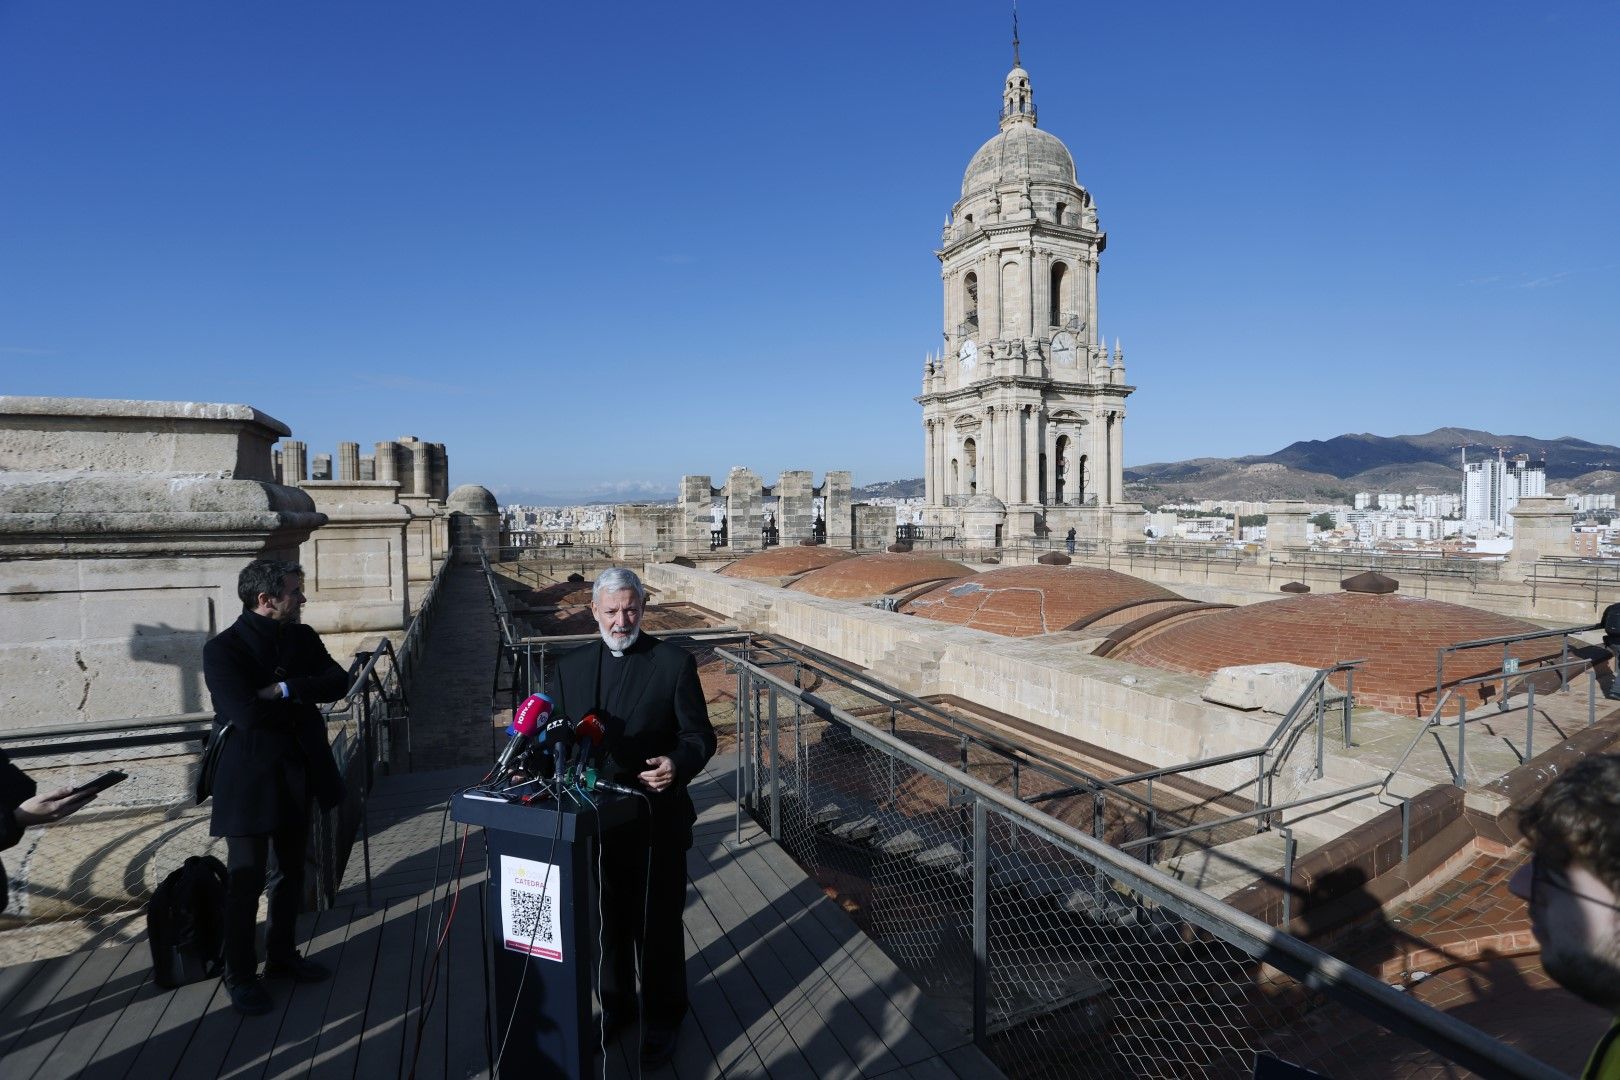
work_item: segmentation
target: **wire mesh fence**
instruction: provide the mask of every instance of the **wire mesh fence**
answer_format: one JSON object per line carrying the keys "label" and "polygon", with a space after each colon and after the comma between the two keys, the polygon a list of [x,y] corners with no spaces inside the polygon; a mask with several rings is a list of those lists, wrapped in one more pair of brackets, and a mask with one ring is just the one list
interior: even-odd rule
{"label": "wire mesh fence", "polygon": [[1260,1057],[1274,1057],[1328,1076],[1555,1076],[1555,1071],[1292,938],[1217,903],[1109,845],[1132,832],[1130,822],[1067,820],[1030,807],[1004,790],[1010,766],[973,747],[943,746],[856,716],[733,654],[739,675],[739,789],[746,807],[964,1032],[969,1032],[1007,1075],[1018,1078],[1252,1076]]}

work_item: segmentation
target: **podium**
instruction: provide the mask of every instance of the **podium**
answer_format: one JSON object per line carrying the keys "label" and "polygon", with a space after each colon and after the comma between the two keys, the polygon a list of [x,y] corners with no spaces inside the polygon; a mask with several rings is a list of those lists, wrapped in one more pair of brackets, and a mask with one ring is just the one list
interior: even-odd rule
{"label": "podium", "polygon": [[595,808],[568,796],[526,806],[475,793],[459,793],[450,804],[454,821],[484,827],[488,851],[487,911],[495,1002],[497,1052],[509,1022],[511,1032],[497,1067],[503,1076],[587,1080],[597,1042],[591,1020],[591,976],[596,957],[590,874],[594,837],[637,816],[639,804],[636,799],[603,793]]}

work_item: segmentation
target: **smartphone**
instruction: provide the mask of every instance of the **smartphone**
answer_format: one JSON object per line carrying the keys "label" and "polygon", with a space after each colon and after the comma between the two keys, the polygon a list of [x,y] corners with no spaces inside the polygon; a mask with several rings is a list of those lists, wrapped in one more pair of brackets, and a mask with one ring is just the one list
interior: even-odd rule
{"label": "smartphone", "polygon": [[71,790],[73,795],[78,795],[88,792],[100,793],[128,778],[127,773],[115,770],[111,770]]}

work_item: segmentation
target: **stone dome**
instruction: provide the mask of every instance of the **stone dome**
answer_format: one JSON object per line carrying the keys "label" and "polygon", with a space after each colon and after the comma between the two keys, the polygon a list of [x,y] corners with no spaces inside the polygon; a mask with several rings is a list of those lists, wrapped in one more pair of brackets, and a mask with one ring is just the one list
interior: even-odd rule
{"label": "stone dome", "polygon": [[[1529,622],[1456,604],[1400,595],[1342,591],[1337,593],[1303,594],[1177,621],[1155,633],[1151,628],[1124,641],[1109,654],[1110,658],[1183,673],[1207,675],[1222,667],[1282,661],[1320,669],[1341,661],[1367,659],[1354,676],[1357,703],[1405,715],[1424,715],[1433,707],[1436,650],[1465,641],[1512,635],[1540,629]],[[1446,684],[1500,670],[1503,653],[1499,647],[1450,653],[1445,664]],[[1559,648],[1548,639],[1514,644],[1509,653],[1524,662],[1558,656]],[[1482,702],[1481,692],[1494,692],[1489,683],[1469,688],[1470,708]],[[1342,675],[1332,682],[1342,690]]]}
{"label": "stone dome", "polygon": [[960,581],[947,582],[909,600],[899,608],[904,613],[1010,636],[1032,636],[1068,629],[1112,626],[1133,620],[1166,605],[1185,606],[1185,599],[1155,584],[1099,567],[1031,565],[994,569]]}
{"label": "stone dome", "polygon": [[966,565],[930,555],[882,553],[862,555],[833,563],[805,574],[789,585],[787,589],[835,599],[860,600],[903,593],[942,581],[953,580],[973,573]]}
{"label": "stone dome", "polygon": [[485,487],[474,484],[466,484],[458,487],[450,493],[445,505],[449,510],[472,514],[491,515],[499,515],[499,508],[495,496]]}
{"label": "stone dome", "polygon": [[824,546],[794,546],[775,547],[741,558],[718,571],[721,576],[753,579],[796,576],[855,556],[855,552]]}
{"label": "stone dome", "polygon": [[1013,124],[989,139],[973,156],[964,175],[961,193],[964,197],[981,190],[1009,183],[1055,183],[1070,187],[1078,187],[1073,157],[1061,140],[1031,124]]}

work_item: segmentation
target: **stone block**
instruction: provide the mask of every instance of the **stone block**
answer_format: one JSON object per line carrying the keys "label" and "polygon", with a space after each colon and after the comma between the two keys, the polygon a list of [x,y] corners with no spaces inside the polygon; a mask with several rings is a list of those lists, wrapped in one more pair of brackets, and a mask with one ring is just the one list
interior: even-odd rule
{"label": "stone block", "polygon": [[1202,693],[1203,700],[1244,710],[1262,710],[1280,715],[1288,711],[1315,675],[1314,669],[1300,665],[1285,663],[1267,663],[1251,665],[1236,665],[1218,669],[1210,678]]}

